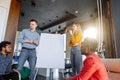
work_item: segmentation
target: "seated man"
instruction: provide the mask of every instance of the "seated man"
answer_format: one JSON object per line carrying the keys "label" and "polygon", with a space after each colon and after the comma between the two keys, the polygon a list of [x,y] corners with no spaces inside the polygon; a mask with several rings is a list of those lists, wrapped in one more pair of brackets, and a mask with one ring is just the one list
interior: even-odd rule
{"label": "seated man", "polygon": [[11,43],[7,41],[4,41],[0,43],[0,80],[19,80],[19,75],[17,71],[16,70],[12,70],[11,66],[12,64],[12,59],[9,54],[11,53],[12,48],[11,47]]}
{"label": "seated man", "polygon": [[82,42],[81,46],[81,50],[82,54],[83,54],[87,57],[86,58],[84,62],[84,65],[82,70],[78,75],[68,79],[66,80],[109,80],[106,69],[103,63],[99,57],[95,54],[95,51],[97,47],[97,41],[95,39],[91,38],[87,38]]}

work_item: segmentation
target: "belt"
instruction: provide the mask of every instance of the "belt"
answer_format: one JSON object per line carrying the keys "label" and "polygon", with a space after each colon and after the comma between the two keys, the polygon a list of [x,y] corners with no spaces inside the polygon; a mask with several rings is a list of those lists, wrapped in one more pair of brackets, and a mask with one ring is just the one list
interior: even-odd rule
{"label": "belt", "polygon": [[30,48],[22,47],[22,49],[31,50],[35,50],[35,48]]}

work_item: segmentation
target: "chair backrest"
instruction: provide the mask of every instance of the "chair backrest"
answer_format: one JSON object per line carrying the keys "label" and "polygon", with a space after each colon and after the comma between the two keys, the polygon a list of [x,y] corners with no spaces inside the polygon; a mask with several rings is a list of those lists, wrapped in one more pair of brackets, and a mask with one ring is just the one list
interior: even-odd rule
{"label": "chair backrest", "polygon": [[[21,79],[25,79],[29,77],[30,73],[30,69],[26,67],[23,67],[20,73],[21,77]],[[12,67],[13,69],[17,69],[18,65],[19,64],[13,64]]]}
{"label": "chair backrest", "polygon": [[71,63],[71,62],[70,58],[66,58],[65,61],[65,69],[68,69],[72,68]]}
{"label": "chair backrest", "polygon": [[65,58],[65,64],[70,64],[71,62],[70,58]]}
{"label": "chair backrest", "polygon": [[102,59],[102,61],[103,61],[105,65],[107,70],[113,72],[120,72],[120,59]]}

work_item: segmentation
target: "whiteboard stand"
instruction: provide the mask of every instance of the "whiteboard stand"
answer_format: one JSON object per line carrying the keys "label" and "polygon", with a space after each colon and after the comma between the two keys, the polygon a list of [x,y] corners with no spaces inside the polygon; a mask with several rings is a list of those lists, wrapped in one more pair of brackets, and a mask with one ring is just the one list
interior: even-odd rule
{"label": "whiteboard stand", "polygon": [[64,59],[64,53],[65,49],[64,51],[65,45],[65,39],[66,39],[64,35],[58,34],[53,34],[41,33],[40,42],[38,43],[40,43],[37,48],[36,50],[37,54],[37,60],[36,67],[39,68],[45,68],[50,69],[50,72],[47,74],[50,74],[49,77],[50,80],[52,80],[56,78],[56,80],[57,80],[59,73],[58,69],[63,69],[64,67],[65,62]]}
{"label": "whiteboard stand", "polygon": [[36,80],[37,75],[38,71],[38,68],[36,68],[35,77],[34,75],[34,80]]}
{"label": "whiteboard stand", "polygon": [[50,68],[50,80],[53,80],[53,75],[52,68]]}
{"label": "whiteboard stand", "polygon": [[50,80],[59,80],[59,69],[55,69],[51,68],[50,71]]}

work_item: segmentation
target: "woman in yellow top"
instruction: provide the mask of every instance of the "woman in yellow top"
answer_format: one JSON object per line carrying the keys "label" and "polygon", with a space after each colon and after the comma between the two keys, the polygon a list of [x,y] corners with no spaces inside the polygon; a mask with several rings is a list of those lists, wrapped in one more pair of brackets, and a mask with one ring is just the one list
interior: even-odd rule
{"label": "woman in yellow top", "polygon": [[71,48],[71,55],[70,53],[71,62],[72,66],[73,76],[78,74],[81,70],[82,66],[82,57],[80,47],[82,40],[82,32],[81,27],[79,23],[73,23],[72,28],[72,30],[69,30],[70,36],[70,40],[69,45]]}

